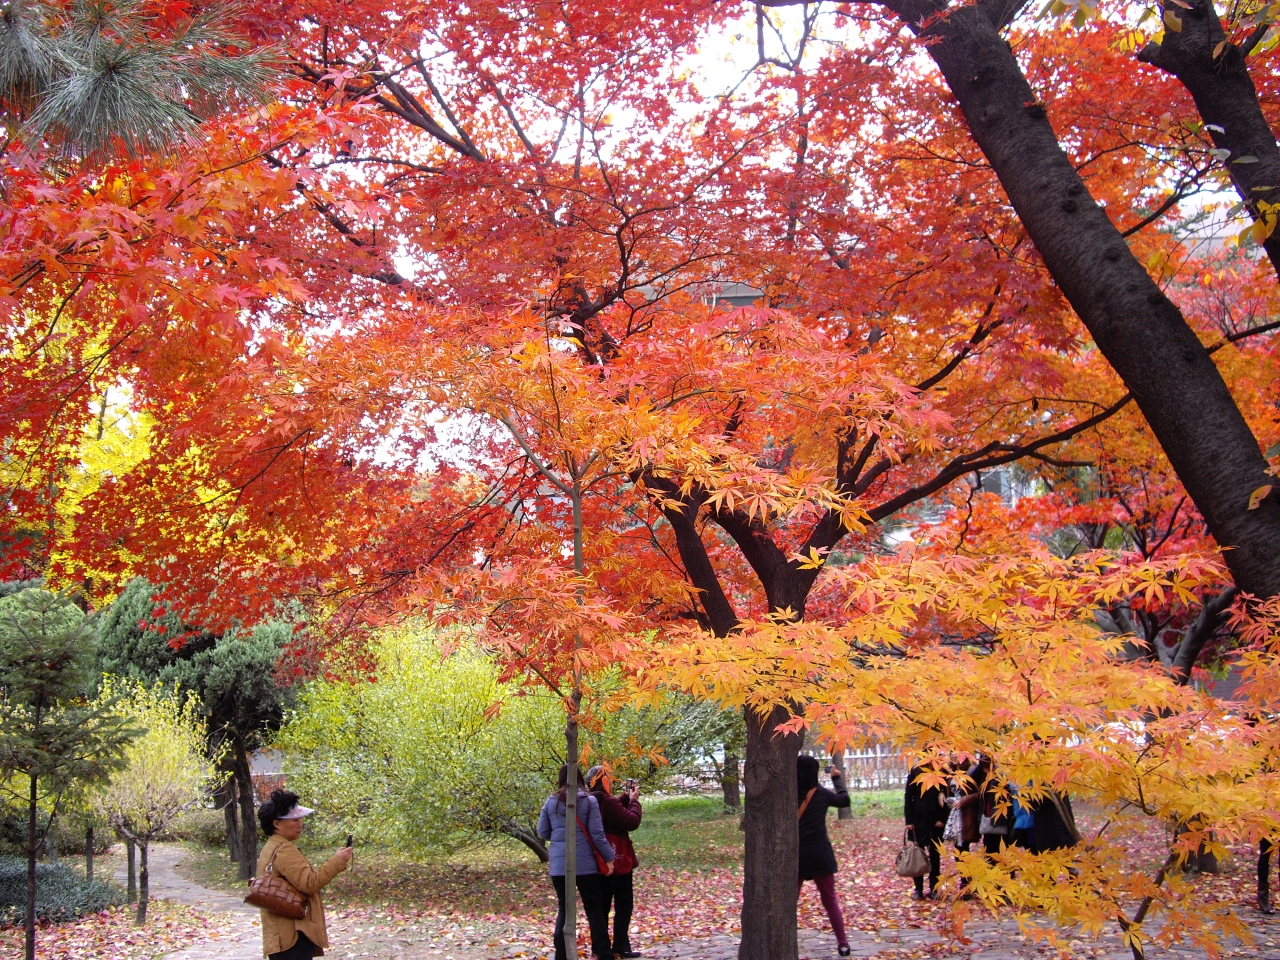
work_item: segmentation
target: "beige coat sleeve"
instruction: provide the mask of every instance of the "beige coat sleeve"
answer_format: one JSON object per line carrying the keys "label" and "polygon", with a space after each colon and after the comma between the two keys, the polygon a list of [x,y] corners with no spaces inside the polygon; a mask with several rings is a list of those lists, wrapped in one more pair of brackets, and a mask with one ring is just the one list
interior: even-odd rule
{"label": "beige coat sleeve", "polygon": [[328,860],[318,868],[312,868],[306,858],[294,844],[286,841],[282,843],[276,856],[274,870],[301,892],[309,896],[315,895],[345,869],[346,863],[335,856]]}

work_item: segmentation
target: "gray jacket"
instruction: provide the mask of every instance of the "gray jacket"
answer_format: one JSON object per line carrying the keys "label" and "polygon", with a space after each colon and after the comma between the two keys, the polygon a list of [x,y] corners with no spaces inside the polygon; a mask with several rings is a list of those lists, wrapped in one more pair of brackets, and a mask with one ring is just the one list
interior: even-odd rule
{"label": "gray jacket", "polygon": [[[549,841],[550,853],[550,876],[566,876],[565,861],[565,846],[566,804],[553,794],[544,804],[539,817],[537,832],[542,839]],[[595,848],[606,861],[612,862],[615,857],[615,851],[605,836],[598,803],[594,797],[584,792],[578,792],[577,817],[588,830]],[[586,875],[600,873],[591,846],[580,825],[577,829],[576,849],[577,875]]]}

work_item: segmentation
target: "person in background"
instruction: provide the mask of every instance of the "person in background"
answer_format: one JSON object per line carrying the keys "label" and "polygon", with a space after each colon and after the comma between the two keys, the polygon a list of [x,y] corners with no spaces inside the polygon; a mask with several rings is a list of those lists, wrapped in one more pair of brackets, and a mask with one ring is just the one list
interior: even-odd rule
{"label": "person in background", "polygon": [[908,772],[904,800],[904,815],[908,837],[928,854],[930,868],[927,894],[924,887],[924,877],[914,877],[914,900],[933,899],[940,872],[940,852],[939,848],[948,811],[942,789],[938,786],[923,787],[918,779],[926,769],[917,765]]}
{"label": "person in background", "polygon": [[614,874],[601,878],[603,897],[603,910],[607,920],[611,905],[614,912],[612,947],[613,955],[622,958],[635,958],[641,956],[631,948],[629,937],[629,926],[633,910],[634,896],[633,877],[638,861],[629,833],[641,826],[642,810],[638,797],[639,787],[634,781],[630,781],[626,790],[616,797],[612,793],[613,780],[601,766],[594,766],[587,772],[587,784],[600,809],[605,835],[616,854]]}
{"label": "person in background", "polygon": [[961,841],[958,845],[958,851],[967,852],[972,844],[981,839],[980,826],[983,800],[990,767],[990,759],[980,755],[978,761],[967,770],[965,777],[957,778],[957,794],[949,800],[950,805],[959,809],[961,817]]}
{"label": "person in background", "polygon": [[1276,911],[1271,903],[1269,878],[1271,858],[1276,849],[1276,842],[1269,838],[1262,838],[1259,843],[1256,871],[1257,887],[1257,905],[1260,912],[1265,915],[1274,915]]}
{"label": "person in background", "polygon": [[850,956],[850,951],[835,882],[838,866],[826,827],[826,813],[831,808],[849,807],[851,801],[841,773],[829,764],[826,771],[832,778],[833,790],[819,785],[819,760],[809,756],[798,756],[797,763],[799,841],[798,874],[800,890],[806,880],[813,880],[819,891],[820,897],[836,937],[839,956]]}
{"label": "person in background", "polygon": [[257,875],[262,875],[269,865],[273,872],[309,898],[308,911],[305,919],[295,920],[260,908],[264,956],[274,960],[307,960],[321,956],[328,943],[323,905],[319,892],[350,864],[352,847],[344,847],[317,869],[313,868],[295,844],[303,831],[303,819],[315,811],[299,805],[297,794],[277,789],[258,811],[259,822],[267,839],[257,864]]}
{"label": "person in background", "polygon": [[[599,806],[595,798],[587,793],[579,770],[577,777],[577,823],[575,885],[588,921],[593,956],[600,960],[614,960],[610,948],[600,872],[596,860],[596,852],[607,862],[607,872],[611,872],[616,853],[605,836]],[[559,908],[553,934],[556,960],[567,960],[564,932],[567,864],[565,850],[567,810],[568,765],[562,765],[559,771],[558,788],[546,801],[540,813],[537,834],[550,845],[549,873],[557,895]]]}
{"label": "person in background", "polygon": [[990,854],[999,853],[1001,845],[1008,843],[1008,836],[1012,828],[1012,808],[1006,804],[1002,810],[997,793],[998,778],[989,771],[983,787],[979,831],[982,837],[985,853]]}
{"label": "person in background", "polygon": [[1049,795],[1031,806],[1034,820],[1032,831],[1033,843],[1033,851],[1037,853],[1068,848],[1079,842],[1079,834],[1076,828],[1069,794],[1051,791]]}
{"label": "person in background", "polygon": [[1010,843],[1034,853],[1038,852],[1034,843],[1034,828],[1035,816],[1030,807],[1019,801],[1016,785],[1010,784],[1013,819]]}

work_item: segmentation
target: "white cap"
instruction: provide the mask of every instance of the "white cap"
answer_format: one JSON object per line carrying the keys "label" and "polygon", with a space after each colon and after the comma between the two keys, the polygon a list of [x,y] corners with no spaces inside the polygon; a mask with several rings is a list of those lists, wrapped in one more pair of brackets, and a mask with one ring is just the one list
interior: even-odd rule
{"label": "white cap", "polygon": [[305,807],[300,805],[295,805],[285,814],[276,817],[273,819],[283,820],[300,819],[308,816],[314,813],[314,809]]}

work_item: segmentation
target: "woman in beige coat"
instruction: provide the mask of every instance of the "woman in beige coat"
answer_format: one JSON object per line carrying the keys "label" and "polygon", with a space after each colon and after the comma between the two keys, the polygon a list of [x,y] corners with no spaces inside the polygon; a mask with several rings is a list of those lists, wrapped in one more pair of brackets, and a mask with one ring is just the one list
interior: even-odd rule
{"label": "woman in beige coat", "polygon": [[301,920],[295,920],[261,909],[264,956],[274,960],[308,960],[322,955],[328,944],[323,906],[319,893],[328,883],[349,865],[353,849],[345,846],[317,869],[313,869],[295,844],[302,832],[302,820],[314,811],[298,804],[297,794],[278,790],[272,793],[270,800],[259,808],[258,815],[264,833],[268,838],[258,861],[257,874],[261,876],[270,864],[274,873],[288,882],[308,897],[307,916]]}

